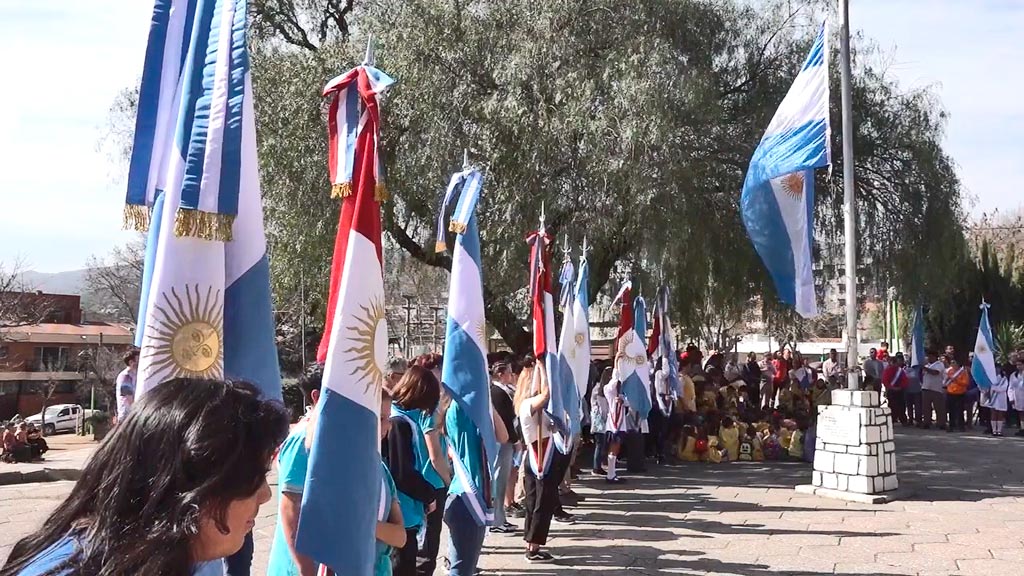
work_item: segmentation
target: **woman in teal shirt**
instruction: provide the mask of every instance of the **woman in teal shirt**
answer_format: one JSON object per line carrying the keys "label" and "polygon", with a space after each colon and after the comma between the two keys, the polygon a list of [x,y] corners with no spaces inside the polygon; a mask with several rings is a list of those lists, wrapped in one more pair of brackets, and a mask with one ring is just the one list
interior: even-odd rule
{"label": "woman in teal shirt", "polygon": [[433,412],[437,406],[440,394],[440,383],[430,371],[418,366],[412,366],[392,389],[393,400],[390,431],[382,444],[382,456],[394,479],[407,537],[404,546],[399,549],[394,565],[393,576],[412,576],[416,575],[417,532],[424,521],[425,515],[435,509],[435,488],[424,476],[423,471],[429,459],[425,438],[419,423],[421,412]]}

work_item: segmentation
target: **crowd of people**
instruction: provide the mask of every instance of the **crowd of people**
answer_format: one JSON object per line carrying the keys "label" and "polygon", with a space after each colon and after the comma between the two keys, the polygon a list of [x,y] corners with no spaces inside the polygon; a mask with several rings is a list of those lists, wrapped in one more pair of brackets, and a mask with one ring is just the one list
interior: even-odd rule
{"label": "crowd of people", "polygon": [[[383,512],[377,527],[376,575],[432,575],[440,562],[454,576],[476,574],[485,534],[522,538],[525,562],[551,562],[555,556],[545,548],[552,523],[574,523],[570,509],[584,499],[572,490],[588,456],[590,473],[611,485],[629,482],[620,472],[642,472],[649,461],[718,462],[813,458],[815,421],[819,406],[830,403],[832,390],[845,386],[847,370],[834,349],[819,363],[788,349],[759,358],[749,353],[744,364],[715,351],[706,356],[693,344],[677,353],[678,381],[672,384],[666,359],[657,360],[651,373],[651,410],[644,418],[629,403],[610,361],[593,362],[579,435],[563,437],[546,411],[551,392],[546,371],[531,358],[499,353],[490,355],[492,417],[499,448],[486,462],[477,430],[458,404],[451,401],[441,382],[441,355],[427,354],[409,361],[393,359],[379,400]],[[306,412],[291,428],[282,405],[260,399],[254,387],[244,383],[179,379],[162,384],[137,404],[121,402],[120,423],[86,466],[70,496],[39,530],[15,545],[0,575],[117,573],[224,574],[237,575],[250,574],[253,522],[260,505],[271,499],[266,475],[275,463],[278,469],[278,520],[269,557],[268,576],[320,575],[320,567],[295,547],[299,513],[306,480],[312,427],[322,382],[322,367],[314,366],[299,380]],[[864,388],[881,391],[896,423],[957,432],[979,423],[991,435],[1002,436],[1009,421],[1020,427],[1020,411],[1024,404],[1024,354],[999,368],[999,381],[981,391],[950,346],[942,356],[930,350],[921,366],[908,367],[903,353],[891,354],[884,345],[861,362]],[[127,396],[136,357],[129,354],[118,390]],[[440,557],[442,526],[448,526],[447,556]],[[24,432],[4,431],[5,448]],[[487,486],[486,494],[476,494],[473,486]]]}

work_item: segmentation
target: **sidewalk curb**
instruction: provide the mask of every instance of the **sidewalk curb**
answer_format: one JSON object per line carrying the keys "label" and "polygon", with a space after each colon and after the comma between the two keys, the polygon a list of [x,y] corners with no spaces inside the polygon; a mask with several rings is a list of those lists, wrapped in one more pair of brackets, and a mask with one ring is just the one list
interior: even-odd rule
{"label": "sidewalk curb", "polygon": [[80,478],[82,470],[75,468],[44,468],[41,470],[36,470],[25,472],[20,471],[0,472],[0,486],[24,484],[30,483],[60,481],[76,481]]}

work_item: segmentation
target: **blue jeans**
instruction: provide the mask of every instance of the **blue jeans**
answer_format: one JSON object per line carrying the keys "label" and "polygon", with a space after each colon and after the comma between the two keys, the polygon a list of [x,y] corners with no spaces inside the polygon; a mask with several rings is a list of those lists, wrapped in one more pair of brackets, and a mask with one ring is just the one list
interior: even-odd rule
{"label": "blue jeans", "polygon": [[485,535],[485,526],[479,526],[468,509],[462,497],[454,494],[450,494],[445,504],[444,521],[449,530],[448,557],[450,564],[449,576],[473,576],[480,556]]}
{"label": "blue jeans", "polygon": [[513,467],[513,458],[515,450],[515,444],[500,444],[493,472],[493,488],[492,495],[494,510],[494,526],[502,526],[507,521],[505,513],[504,502],[508,484]]}
{"label": "blue jeans", "polygon": [[604,464],[607,453],[607,437],[604,431],[593,435],[595,441],[595,445],[593,457],[593,470],[603,469]]}

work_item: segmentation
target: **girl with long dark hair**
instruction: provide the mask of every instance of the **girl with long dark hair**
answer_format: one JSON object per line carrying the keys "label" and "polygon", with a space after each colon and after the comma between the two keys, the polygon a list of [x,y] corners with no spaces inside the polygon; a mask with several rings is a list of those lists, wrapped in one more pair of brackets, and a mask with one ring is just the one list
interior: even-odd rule
{"label": "girl with long dark hair", "polygon": [[440,383],[429,369],[414,365],[409,368],[392,390],[393,399],[390,432],[382,444],[382,456],[391,473],[397,489],[401,512],[404,521],[407,537],[404,546],[398,549],[394,559],[393,576],[415,576],[417,555],[417,533],[428,515],[438,506],[435,488],[424,475],[424,471],[429,462],[427,442],[420,424],[422,412],[433,413],[438,406],[440,395]]}
{"label": "girl with long dark hair", "polygon": [[230,556],[241,548],[247,534],[252,530],[259,507],[272,497],[266,478],[274,452],[288,431],[288,418],[281,403],[261,400],[258,389],[249,384],[179,378],[167,382],[148,392],[91,457],[68,498],[53,512],[40,529],[15,544],[0,576],[38,576],[54,574],[77,576],[125,576],[141,574],[188,576],[202,563]]}

